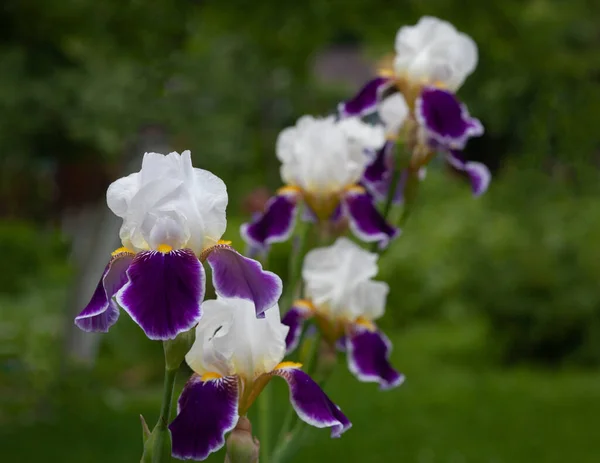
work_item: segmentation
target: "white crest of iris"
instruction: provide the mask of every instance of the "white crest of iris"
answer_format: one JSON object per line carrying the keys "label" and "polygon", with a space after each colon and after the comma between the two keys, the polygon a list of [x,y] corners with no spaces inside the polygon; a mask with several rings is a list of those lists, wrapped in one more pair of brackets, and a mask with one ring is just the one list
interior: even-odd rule
{"label": "white crest of iris", "polygon": [[307,298],[311,300],[315,310],[328,318],[352,322],[359,318],[371,321],[380,317],[384,314],[387,295],[389,291],[388,283],[372,280],[378,273],[377,254],[368,252],[349,239],[341,237],[331,246],[312,250],[305,257],[302,272]]}
{"label": "white crest of iris", "polygon": [[216,373],[224,377],[236,375],[251,382],[259,376],[272,371],[283,360],[286,349],[285,339],[289,328],[281,323],[278,304],[265,311],[265,318],[257,319],[253,304],[247,300],[232,298],[219,298],[205,301],[202,306],[204,313],[196,328],[196,339],[186,358],[188,365],[198,374]]}
{"label": "white crest of iris", "polygon": [[368,153],[381,147],[385,141],[384,127],[369,125],[354,117],[338,120],[333,116],[322,118],[304,116],[298,120],[296,125],[283,130],[278,137],[276,149],[277,156],[281,163],[281,177],[287,185],[297,187],[307,193],[317,196],[336,194],[345,188],[358,182],[366,166],[371,161]]}
{"label": "white crest of iris", "polygon": [[222,180],[210,172],[192,166],[190,151],[184,151],[181,155],[176,152],[165,155],[154,153],[145,153],[141,170],[112,183],[107,192],[107,204],[114,214],[123,219],[120,235],[123,246],[137,252],[145,250],[157,250],[158,246],[165,245],[173,249],[188,248],[199,254],[205,249],[216,244],[226,229],[226,208],[228,200],[226,186]]}
{"label": "white crest of iris", "polygon": [[426,16],[420,19],[416,25],[401,27],[397,33],[395,43],[396,55],[394,63],[394,69],[397,76],[426,84],[440,84],[453,91],[457,90],[476,67],[478,60],[478,47],[471,37],[458,31],[451,23],[434,17]]}

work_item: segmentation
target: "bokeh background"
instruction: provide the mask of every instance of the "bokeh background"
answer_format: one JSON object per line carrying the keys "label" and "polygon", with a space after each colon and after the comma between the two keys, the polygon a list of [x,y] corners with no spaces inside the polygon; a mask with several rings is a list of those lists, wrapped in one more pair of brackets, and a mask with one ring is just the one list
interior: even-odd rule
{"label": "bokeh background", "polygon": [[[71,318],[89,300],[110,251],[117,247],[118,222],[105,207],[104,192],[110,181],[138,168],[143,152],[191,149],[196,165],[211,170],[227,182],[230,194],[228,238],[243,248],[237,229],[280,183],[273,146],[278,132],[305,113],[326,114],[373,75],[378,59],[392,51],[396,29],[427,14],[447,19],[474,38],[480,47],[480,64],[459,93],[487,129],[486,135],[470,143],[467,156],[490,166],[495,178],[487,195],[473,200],[467,186],[440,164],[432,166],[402,238],[395,242],[382,261],[382,276],[393,285],[383,326],[394,342],[393,361],[409,378],[400,389],[380,393],[374,384],[359,384],[341,367],[327,388],[353,422],[355,427],[341,439],[330,442],[327,431],[315,430],[294,461],[402,461],[408,463],[586,463],[600,460],[600,184],[600,3],[589,0],[395,0],[216,1],[168,0],[2,0],[0,16],[0,460],[7,462],[116,463],[138,461],[141,453],[140,412],[153,424],[158,414],[162,371],[161,344],[148,341],[126,315],[106,336],[83,335],[74,328]],[[284,244],[273,249],[275,270],[285,272],[288,248]],[[287,405],[285,386],[275,384],[279,415]]]}

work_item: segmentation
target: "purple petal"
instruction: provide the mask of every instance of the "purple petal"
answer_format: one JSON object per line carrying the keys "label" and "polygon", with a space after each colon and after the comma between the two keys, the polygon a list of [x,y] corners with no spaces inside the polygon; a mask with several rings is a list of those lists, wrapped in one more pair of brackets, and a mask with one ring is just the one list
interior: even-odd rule
{"label": "purple petal", "polygon": [[370,184],[374,183],[376,184],[384,181],[390,177],[392,172],[393,156],[395,145],[394,141],[389,140],[385,142],[382,148],[376,151],[373,161],[367,166],[363,174],[363,182]]}
{"label": "purple petal", "polygon": [[367,193],[358,189],[353,189],[346,192],[344,198],[344,202],[345,212],[348,217],[351,230],[358,238],[366,242],[379,242],[379,247],[382,249],[386,247],[390,240],[398,236],[400,232],[399,229],[389,224],[378,211],[374,204],[373,198]]}
{"label": "purple petal", "polygon": [[316,382],[311,379],[310,376],[294,366],[286,366],[286,367],[275,369],[272,374],[282,377],[287,381],[290,392],[290,400],[293,407],[300,419],[313,426],[320,428],[331,427],[331,437],[337,438],[351,427],[351,424],[347,417],[342,413],[338,406],[334,404]]}
{"label": "purple petal", "polygon": [[165,253],[154,251],[145,251],[138,253],[127,271],[129,282],[117,293],[117,301],[143,330],[149,339],[158,340],[174,339],[179,333],[190,330],[198,321],[201,315],[200,305],[203,299],[205,290],[205,273],[198,259],[191,250],[181,249]]}
{"label": "purple petal", "polygon": [[286,353],[290,353],[296,349],[300,340],[305,320],[313,314],[304,301],[296,301],[284,316],[281,323],[289,327],[288,333],[286,337]]}
{"label": "purple petal", "polygon": [[461,154],[456,151],[450,151],[446,156],[447,161],[452,167],[468,176],[471,183],[472,191],[474,196],[480,196],[487,190],[491,180],[491,174],[487,166],[479,162],[465,161]]}
{"label": "purple petal", "polygon": [[242,225],[240,230],[243,239],[248,243],[258,248],[265,248],[272,243],[286,241],[292,233],[295,221],[297,197],[292,194],[281,194],[271,198],[267,203],[264,213],[259,215],[250,222]]}
{"label": "purple petal", "polygon": [[223,297],[236,297],[246,299],[254,302],[257,316],[262,318],[263,312],[274,305],[279,300],[282,290],[282,283],[280,278],[272,272],[263,270],[261,264],[257,261],[243,256],[228,245],[218,244],[208,251],[207,260],[212,269],[212,280],[217,294]]}
{"label": "purple petal", "polygon": [[237,378],[232,376],[206,381],[202,381],[199,376],[193,375],[185,386],[178,401],[178,409],[177,416],[169,426],[171,432],[173,456],[179,459],[205,460],[209,454],[222,448],[225,443],[225,434],[235,428],[239,418],[238,411],[238,387]]}
{"label": "purple petal", "polygon": [[119,307],[112,298],[127,282],[127,276],[126,271],[135,256],[132,253],[124,252],[114,256],[106,267],[103,274],[89,303],[75,319],[75,325],[85,332],[107,332],[110,327],[115,324],[119,316]]}
{"label": "purple petal", "polygon": [[381,95],[391,84],[391,79],[384,77],[378,77],[368,82],[351,100],[338,104],[338,110],[341,117],[358,116],[362,116],[375,111]]}
{"label": "purple petal", "polygon": [[469,138],[482,135],[484,130],[479,120],[470,116],[467,107],[458,100],[454,94],[448,91],[430,87],[426,87],[417,100],[415,112],[418,123],[426,129],[429,140],[434,146],[449,149],[463,150]]}
{"label": "purple petal", "polygon": [[402,384],[404,380],[404,376],[393,368],[389,362],[389,356],[392,348],[391,343],[387,337],[379,331],[370,331],[369,329],[356,325],[355,326],[356,331],[347,337],[346,345],[348,366],[351,372],[360,380],[366,382],[377,382],[382,390],[390,389],[398,386]]}

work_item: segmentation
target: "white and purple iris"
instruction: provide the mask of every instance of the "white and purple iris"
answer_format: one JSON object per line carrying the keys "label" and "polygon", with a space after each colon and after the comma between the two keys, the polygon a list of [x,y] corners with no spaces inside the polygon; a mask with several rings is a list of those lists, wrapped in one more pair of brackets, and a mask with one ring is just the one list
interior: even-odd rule
{"label": "white and purple iris", "polygon": [[119,234],[123,246],[114,252],[89,303],[75,319],[75,324],[84,331],[106,332],[119,318],[119,306],[126,311],[150,339],[165,340],[171,339],[195,326],[201,316],[201,305],[205,292],[205,273],[202,263],[207,261],[212,269],[212,280],[217,294],[224,297],[238,297],[250,301],[258,317],[279,299],[282,286],[280,278],[272,272],[264,271],[259,263],[238,253],[226,242],[220,240],[226,228],[227,191],[224,182],[210,172],[192,167],[190,151],[180,154],[174,152],[167,155],[147,152],[144,156],[141,170],[111,184],[107,192],[107,203],[112,212],[124,220]]}
{"label": "white and purple iris", "polygon": [[382,389],[389,389],[400,385],[405,377],[389,364],[389,357],[392,347],[390,341],[377,327],[373,322],[384,314],[386,298],[390,288],[386,283],[372,280],[378,272],[377,263],[378,255],[365,250],[347,238],[341,237],[331,246],[312,250],[307,254],[303,266],[302,274],[305,286],[306,299],[296,301],[284,317],[283,323],[290,327],[286,342],[288,352],[293,351],[297,346],[302,333],[304,323],[307,319],[314,318],[325,340],[346,352],[349,370],[360,380],[367,382],[377,382]]}
{"label": "white and purple iris", "polygon": [[371,195],[358,183],[375,152],[385,144],[384,127],[368,125],[354,116],[340,120],[334,116],[319,118],[304,115],[295,126],[282,131],[277,141],[276,153],[281,163],[281,177],[286,184],[267,204],[264,212],[242,226],[241,234],[250,245],[259,249],[266,249],[272,243],[287,240],[293,231],[299,200],[304,202],[306,216],[321,223],[329,221],[334,222],[346,217],[354,234],[360,239],[367,242],[377,242],[384,248],[390,240],[398,235],[399,230],[386,222],[376,209]]}
{"label": "white and purple iris", "polygon": [[[379,76],[366,84],[352,100],[339,104],[340,117],[358,117],[377,112],[387,129],[388,141],[376,154],[365,172],[363,182],[372,194],[379,198],[385,197],[390,186],[394,161],[393,151],[398,140],[402,140],[411,145],[412,155],[410,169],[414,172],[421,170],[437,152],[443,153],[449,165],[469,178],[475,196],[485,193],[491,179],[490,172],[484,164],[467,161],[462,153],[469,138],[482,135],[484,130],[479,120],[470,116],[466,106],[454,94],[475,68],[478,60],[478,51],[475,42],[446,21],[427,16],[420,19],[416,25],[401,27],[397,33],[395,46],[396,52],[392,68],[382,70]],[[405,183],[407,172],[398,180]],[[396,190],[402,192],[402,184]],[[402,200],[399,194],[396,200]]]}
{"label": "white and purple iris", "polygon": [[331,427],[331,437],[338,437],[352,426],[349,420],[310,377],[300,369],[301,365],[293,362],[282,362],[286,349],[287,326],[281,323],[278,305],[274,306],[265,312],[265,318],[256,318],[253,304],[249,301],[237,298],[220,298],[203,302],[204,315],[197,326],[195,341],[185,360],[194,372],[179,397],[177,416],[170,425],[173,456],[182,459],[204,460],[211,453],[223,447],[226,433],[234,429],[240,416],[244,416],[262,390],[275,375],[285,379],[289,386],[291,403],[300,418],[309,424],[319,428]]}

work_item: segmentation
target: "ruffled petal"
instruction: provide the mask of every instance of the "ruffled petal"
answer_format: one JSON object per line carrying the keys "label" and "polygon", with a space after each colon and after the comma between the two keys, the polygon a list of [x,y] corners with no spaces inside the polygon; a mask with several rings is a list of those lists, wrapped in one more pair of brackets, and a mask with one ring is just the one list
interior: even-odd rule
{"label": "ruffled petal", "polygon": [[465,161],[461,154],[456,151],[451,151],[446,156],[447,162],[455,169],[463,173],[468,177],[471,184],[472,190],[474,196],[479,196],[486,192],[491,181],[491,173],[485,164],[471,161]]}
{"label": "ruffled petal", "polygon": [[185,386],[178,401],[178,412],[176,417],[169,426],[171,432],[173,456],[180,459],[205,460],[209,454],[222,448],[225,443],[225,434],[235,428],[239,418],[238,411],[238,386],[237,377],[231,376],[204,381],[197,375],[193,375]]}
{"label": "ruffled petal", "polygon": [[127,271],[129,280],[117,295],[117,301],[143,330],[150,339],[157,340],[173,339],[180,333],[190,329],[199,321],[201,314],[200,306],[205,292],[205,273],[198,259],[192,251],[184,249],[167,252],[145,251],[137,254]]}
{"label": "ruffled petal", "polygon": [[404,380],[404,376],[393,368],[389,362],[389,356],[392,348],[391,343],[387,337],[381,332],[376,330],[371,330],[362,326],[355,325],[352,333],[346,336],[346,344],[347,360],[349,369],[360,381],[369,382],[377,382],[383,390],[394,388],[402,384]]}
{"label": "ruffled petal", "polygon": [[275,273],[263,270],[262,265],[257,261],[243,256],[226,244],[219,244],[208,250],[206,259],[211,267],[213,284],[218,295],[222,297],[247,299],[254,303],[257,317],[263,315],[264,311],[276,304],[282,293],[282,281]]}
{"label": "ruffled petal", "polygon": [[107,332],[110,327],[115,324],[119,316],[119,310],[118,306],[112,298],[127,282],[127,276],[126,271],[133,259],[133,254],[128,252],[124,252],[114,256],[106,267],[93,295],[89,303],[75,319],[75,325],[85,332]]}
{"label": "ruffled petal", "polygon": [[341,117],[362,116],[375,111],[381,95],[391,84],[391,80],[386,77],[377,77],[366,84],[358,93],[354,98],[345,102],[339,103],[338,110]]}
{"label": "ruffled petal", "polygon": [[312,380],[309,375],[298,368],[299,364],[294,364],[284,363],[281,367],[274,370],[272,374],[282,377],[287,381],[290,392],[290,400],[293,407],[300,419],[313,426],[319,428],[331,427],[331,437],[336,438],[349,429],[351,424],[347,417],[343,414],[338,406],[333,403],[317,383]]}
{"label": "ruffled petal", "polygon": [[352,189],[345,193],[343,201],[346,215],[349,220],[349,224],[352,231],[358,238],[366,242],[378,242],[381,249],[385,248],[389,242],[400,234],[400,230],[387,222],[375,207],[373,198],[367,193],[358,189]]}
{"label": "ruffled petal", "polygon": [[292,307],[287,312],[282,319],[281,323],[289,327],[289,330],[286,337],[286,353],[293,352],[297,347],[300,340],[305,321],[312,316],[312,313],[305,301],[296,301]]}
{"label": "ruffled petal", "polygon": [[469,138],[482,135],[484,131],[482,124],[479,120],[470,116],[467,107],[458,100],[454,94],[446,90],[430,87],[425,87],[416,102],[415,112],[418,122],[426,131],[429,143],[435,147],[451,150],[463,150]]}
{"label": "ruffled petal", "polygon": [[259,249],[267,248],[271,243],[286,241],[290,236],[294,227],[297,209],[297,198],[295,194],[279,194],[273,197],[267,202],[264,213],[257,216],[251,222],[243,224],[240,230],[242,238],[249,244]]}

